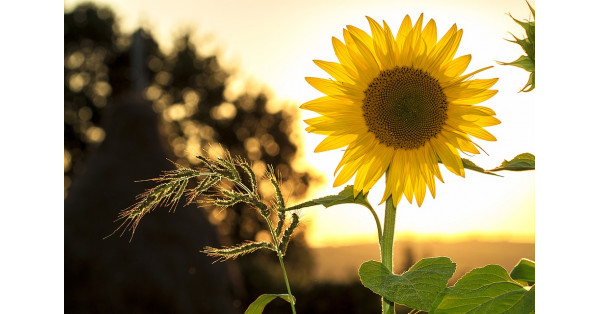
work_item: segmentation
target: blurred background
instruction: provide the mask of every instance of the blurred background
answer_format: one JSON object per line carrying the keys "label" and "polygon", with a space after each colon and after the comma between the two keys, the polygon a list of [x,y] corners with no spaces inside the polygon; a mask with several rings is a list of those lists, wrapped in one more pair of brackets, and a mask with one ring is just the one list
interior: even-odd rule
{"label": "blurred background", "polygon": [[[161,208],[144,218],[130,243],[129,236],[103,238],[115,230],[117,213],[135,202],[135,197],[153,184],[136,181],[155,177],[173,167],[169,160],[188,166],[197,165],[195,154],[221,155],[225,149],[249,160],[260,175],[270,163],[281,175],[283,193],[289,206],[310,198],[337,193],[340,189],[331,188],[333,170],[342,152],[311,153],[322,137],[304,134],[302,120],[311,114],[299,112],[298,105],[320,95],[304,82],[304,76],[325,76],[310,60],[334,60],[331,36],[339,37],[346,23],[366,29],[365,15],[386,20],[395,29],[406,13],[416,18],[421,11],[438,22],[438,37],[455,22],[466,31],[458,54],[474,53],[471,70],[501,61],[512,61],[522,54],[518,46],[505,41],[511,31],[519,37],[523,33],[505,12],[523,20],[530,17],[525,3],[517,0],[485,6],[474,1],[456,1],[452,6],[438,2],[393,4],[382,1],[366,7],[351,1],[342,12],[333,11],[337,1],[282,5],[268,0],[260,7],[236,0],[216,3],[155,2],[65,1],[64,22],[64,186],[65,208],[65,311],[71,313],[240,313],[261,293],[283,293],[285,288],[276,256],[262,251],[220,264],[198,252],[205,246],[228,246],[247,240],[269,240],[266,227],[256,212],[239,205],[228,211],[193,205],[177,208],[173,214]],[[535,259],[533,173],[503,173],[504,179],[470,172],[464,180],[444,172],[445,184],[439,184],[436,201],[428,197],[421,209],[402,200],[398,214],[394,272],[401,273],[422,257],[446,255],[459,264],[451,283],[470,269],[492,263],[511,268],[522,257]],[[358,206],[340,206],[332,208],[308,208],[301,211],[301,222],[285,258],[299,313],[368,313],[380,310],[380,299],[358,283],[357,269],[363,261],[379,259],[375,227],[368,212]],[[489,155],[469,157],[484,168],[492,168],[521,152],[535,152],[533,142],[533,94],[517,93],[527,80],[527,73],[516,68],[496,66],[486,77],[500,77],[499,94],[486,104],[495,110],[503,124],[490,130],[500,139],[494,143],[481,143]],[[277,299],[266,308],[266,313],[288,312],[289,305]],[[376,205],[382,194],[381,184],[372,191],[370,201]],[[260,186],[265,198],[273,196],[268,182]]]}

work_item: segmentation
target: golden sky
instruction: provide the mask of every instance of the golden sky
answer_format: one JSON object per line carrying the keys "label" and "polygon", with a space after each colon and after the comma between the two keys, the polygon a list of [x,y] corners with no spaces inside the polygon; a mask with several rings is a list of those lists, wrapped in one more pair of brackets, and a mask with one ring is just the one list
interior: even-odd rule
{"label": "golden sky", "polygon": [[[172,37],[186,27],[194,27],[197,36],[212,43],[200,49],[221,56],[221,63],[240,74],[234,87],[244,88],[244,78],[255,79],[271,90],[276,101],[285,101],[295,106],[322,95],[306,83],[304,77],[329,77],[313,63],[313,59],[336,61],[331,44],[331,36],[340,38],[345,25],[354,25],[369,32],[367,15],[378,21],[385,20],[393,30],[398,28],[405,14],[415,19],[423,12],[426,20],[435,19],[439,38],[455,23],[464,33],[457,55],[472,54],[472,61],[467,72],[491,65],[495,67],[480,74],[476,78],[501,78],[494,88],[499,90],[498,94],[482,104],[495,110],[502,124],[488,129],[498,138],[497,142],[477,141],[487,153],[469,158],[484,168],[492,168],[522,152],[536,153],[534,139],[534,99],[536,91],[529,93],[517,93],[527,82],[528,73],[515,67],[497,65],[495,61],[513,61],[523,53],[520,47],[504,40],[510,38],[509,31],[521,38],[524,32],[506,13],[510,13],[517,19],[529,19],[529,11],[524,0],[496,1],[465,0],[453,1],[326,1],[322,0],[288,1],[261,0],[247,1],[183,1],[102,0],[95,3],[109,4],[116,12],[123,30],[130,32],[140,25],[150,29],[164,47],[170,47]],[[436,200],[427,195],[422,208],[402,200],[398,208],[396,231],[401,236],[458,239],[466,237],[484,239],[489,238],[513,241],[534,242],[534,172],[504,172],[502,178],[467,171],[464,179],[442,169],[445,184],[438,182]],[[370,213],[360,206],[338,206],[325,209],[319,207],[304,209],[301,216],[307,227],[307,238],[314,246],[340,245],[349,242],[376,242],[376,228]],[[334,169],[342,155],[342,150],[316,154],[312,151],[324,137],[299,131],[305,142],[303,153],[308,163],[322,171],[328,183],[314,192],[318,197],[336,193],[341,189],[331,189]],[[372,191],[369,199],[376,205],[383,191],[381,181]],[[69,9],[81,1],[65,0],[65,8]],[[383,220],[383,205],[376,210]],[[311,113],[303,112],[302,118],[312,117]]]}

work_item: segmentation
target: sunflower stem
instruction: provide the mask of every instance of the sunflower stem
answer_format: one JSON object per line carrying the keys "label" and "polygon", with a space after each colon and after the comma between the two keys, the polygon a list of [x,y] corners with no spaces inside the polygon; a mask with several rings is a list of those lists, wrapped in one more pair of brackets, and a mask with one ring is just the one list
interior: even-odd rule
{"label": "sunflower stem", "polygon": [[[380,243],[381,259],[382,264],[388,268],[393,274],[393,254],[394,234],[396,214],[396,209],[394,205],[392,195],[386,201],[385,214],[384,221],[383,236]],[[382,310],[383,314],[395,314],[395,307],[394,302],[386,299],[382,297]]]}

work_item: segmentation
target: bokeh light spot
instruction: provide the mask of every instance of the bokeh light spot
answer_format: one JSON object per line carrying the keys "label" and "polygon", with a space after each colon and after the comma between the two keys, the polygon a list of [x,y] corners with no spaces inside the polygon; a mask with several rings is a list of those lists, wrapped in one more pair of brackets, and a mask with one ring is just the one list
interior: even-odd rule
{"label": "bokeh light spot", "polygon": [[80,120],[84,121],[88,121],[92,118],[93,114],[93,113],[90,107],[83,107],[78,110],[78,115]]}
{"label": "bokeh light spot", "polygon": [[64,172],[66,172],[70,169],[71,165],[72,157],[71,158],[71,153],[66,149],[64,149]]}
{"label": "bokeh light spot", "polygon": [[99,143],[104,140],[105,136],[105,131],[101,128],[96,126],[92,126],[87,129],[85,133],[87,138],[89,142],[94,143]]}

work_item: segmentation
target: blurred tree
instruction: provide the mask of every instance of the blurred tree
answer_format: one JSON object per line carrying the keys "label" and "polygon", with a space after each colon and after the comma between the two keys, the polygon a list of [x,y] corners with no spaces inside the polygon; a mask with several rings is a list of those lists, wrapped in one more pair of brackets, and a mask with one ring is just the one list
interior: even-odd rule
{"label": "blurred tree", "polygon": [[64,16],[64,37],[65,41],[64,62],[64,107],[65,198],[73,176],[82,172],[84,156],[88,153],[104,139],[104,131],[99,126],[101,109],[107,104],[107,98],[112,94],[112,88],[108,81],[108,73],[109,69],[107,65],[114,56],[117,50],[116,44],[117,34],[114,14],[106,8],[98,8],[91,4],[82,4]]}
{"label": "blurred tree", "polygon": [[[293,111],[283,109],[267,111],[268,97],[263,93],[256,95],[245,93],[233,99],[226,99],[224,94],[230,74],[221,67],[215,56],[202,56],[197,53],[189,32],[176,39],[173,52],[165,55],[149,33],[141,32],[145,49],[142,69],[137,74],[133,70],[130,50],[133,37],[120,33],[114,13],[110,9],[83,3],[65,14],[65,121],[65,197],[67,197],[72,180],[84,172],[84,161],[104,140],[105,132],[100,123],[104,107],[114,96],[126,93],[134,84],[134,77],[148,77],[148,86],[142,91],[156,113],[163,118],[164,141],[172,150],[178,163],[191,166],[197,162],[194,154],[222,154],[220,146],[253,162],[255,171],[260,174],[269,163],[281,174],[283,194],[291,201],[303,198],[309,182],[319,180],[306,172],[299,172],[292,164],[298,148],[291,139],[293,124],[297,118]],[[245,288],[247,295],[241,300],[242,306],[247,306],[259,293],[285,291],[277,259],[269,254],[255,254],[238,259],[237,267],[230,267],[232,274]],[[221,245],[227,245],[261,237],[266,228],[257,213],[242,206],[237,206],[233,210],[222,212],[215,208],[204,208],[208,218],[218,228]],[[286,259],[289,266],[292,285],[301,286],[308,283],[312,261],[302,233],[298,232],[291,244]],[[269,184],[261,184],[261,191],[265,197],[273,196]],[[144,228],[144,221],[139,228]]]}
{"label": "blurred tree", "polygon": [[[155,108],[164,114],[169,143],[178,158],[176,162],[186,165],[198,163],[195,154],[220,154],[220,145],[235,156],[241,156],[253,162],[253,168],[259,175],[263,173],[267,164],[273,165],[285,182],[282,186],[283,193],[290,198],[301,198],[305,193],[310,180],[317,180],[306,172],[301,173],[293,168],[292,164],[298,147],[291,141],[292,126],[296,118],[291,111],[279,110],[271,114],[267,109],[268,100],[264,92],[254,96],[246,92],[229,102],[224,96],[228,74],[219,64],[215,56],[203,57],[198,54],[191,40],[192,34],[188,32],[176,39],[174,52],[168,58],[162,70],[154,76],[153,85],[148,89],[147,97],[155,102]],[[223,245],[233,245],[248,239],[258,239],[268,229],[257,212],[241,204],[225,211],[219,208],[204,207],[219,229]],[[270,290],[274,282],[283,284],[278,262],[272,255],[259,253],[244,257],[238,261],[245,286],[249,294],[248,302],[259,293]],[[298,229],[298,234],[288,250],[288,262],[294,269],[290,276],[295,285],[307,284],[312,261],[303,238],[302,231]],[[265,197],[273,196],[270,184],[262,179],[261,191]]]}
{"label": "blurred tree", "polygon": [[[74,177],[82,173],[85,159],[104,139],[105,133],[100,124],[102,111],[112,95],[120,95],[132,87],[130,68],[130,37],[120,33],[113,11],[106,7],[98,7],[90,2],[76,6],[73,11],[64,14],[64,37],[65,41],[64,60],[64,110],[65,198]],[[144,67],[151,76],[157,74],[157,67],[152,65],[159,63],[165,58],[154,39],[148,33],[142,33],[145,43],[148,66]]]}

